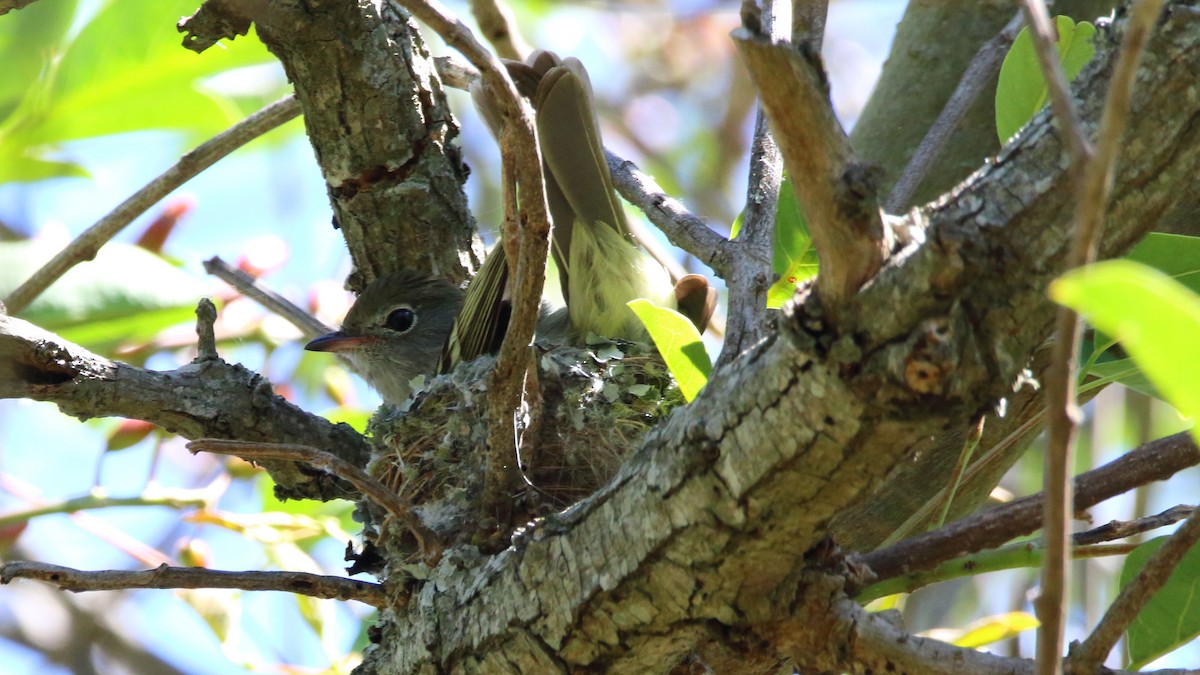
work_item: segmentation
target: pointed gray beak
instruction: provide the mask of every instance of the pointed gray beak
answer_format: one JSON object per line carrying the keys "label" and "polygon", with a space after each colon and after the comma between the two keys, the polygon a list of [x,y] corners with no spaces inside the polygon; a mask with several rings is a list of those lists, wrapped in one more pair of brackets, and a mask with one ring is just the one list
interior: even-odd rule
{"label": "pointed gray beak", "polygon": [[306,344],[304,348],[309,351],[326,352],[343,352],[356,349],[375,340],[375,337],[350,335],[343,331],[338,331],[317,338]]}

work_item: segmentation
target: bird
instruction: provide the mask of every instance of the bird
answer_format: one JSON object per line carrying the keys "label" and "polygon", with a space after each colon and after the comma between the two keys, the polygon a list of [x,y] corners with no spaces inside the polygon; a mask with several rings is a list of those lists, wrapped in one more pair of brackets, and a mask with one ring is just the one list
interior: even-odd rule
{"label": "bird", "polygon": [[[688,274],[673,285],[665,269],[638,246],[628,227],[605,159],[589,76],[580,61],[537,50],[525,62],[504,62],[520,93],[533,103],[537,133],[543,156],[543,174],[552,224],[552,252],[566,307],[553,312],[544,305],[538,324],[538,340],[558,344],[582,344],[590,335],[645,342],[649,336],[627,302],[648,297],[656,304],[680,309],[702,332],[715,308],[716,292],[702,275]],[[406,269],[376,279],[365,288],[348,313],[341,330],[311,341],[305,349],[338,353],[381,394],[386,404],[399,404],[409,397],[413,377],[448,371],[458,364],[498,350],[507,327],[510,303],[507,293],[508,269],[502,246],[496,245],[464,292],[443,279]],[[473,99],[493,134],[499,135],[499,113],[478,87],[472,87]]]}

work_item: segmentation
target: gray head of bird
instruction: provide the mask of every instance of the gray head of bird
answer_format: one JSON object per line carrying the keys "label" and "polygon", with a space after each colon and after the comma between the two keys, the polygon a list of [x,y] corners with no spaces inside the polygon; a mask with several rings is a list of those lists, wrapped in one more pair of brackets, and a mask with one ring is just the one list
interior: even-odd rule
{"label": "gray head of bird", "polygon": [[443,348],[462,303],[463,291],[443,279],[414,271],[401,271],[375,279],[362,292],[346,316],[341,330],[314,339],[305,346],[307,350],[335,353],[379,392],[386,404],[400,404],[411,395],[411,381],[417,376],[434,374]]}

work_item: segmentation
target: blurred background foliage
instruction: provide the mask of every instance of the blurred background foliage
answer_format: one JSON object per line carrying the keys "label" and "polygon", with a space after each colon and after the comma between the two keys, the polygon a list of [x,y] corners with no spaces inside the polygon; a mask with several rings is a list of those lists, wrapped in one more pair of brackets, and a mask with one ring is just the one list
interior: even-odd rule
{"label": "blurred background foliage", "polygon": [[[195,11],[199,0],[44,0],[0,18],[0,149],[0,295],[8,292],[54,252],[197,144],[290,90],[282,71],[253,35],[197,55],[181,48],[175,21]],[[79,266],[21,316],[99,353],[158,370],[178,367],[194,357],[193,308],[202,295],[218,299],[221,355],[267,375],[280,393],[304,407],[362,428],[379,398],[326,356],[302,351],[299,331],[205,274],[200,262],[217,254],[257,276],[330,324],[337,324],[351,299],[341,286],[349,266],[302,126],[297,120],[248,145],[192,181],[131,226],[92,263]],[[77,423],[47,404],[0,400],[0,555],[91,569],[148,567],[164,562],[228,569],[283,569],[343,574],[343,550],[357,532],[349,503],[277,502],[266,476],[247,464],[187,454],[180,439],[142,423],[115,419]],[[738,23],[736,2],[629,0],[621,3],[515,2],[519,26],[534,45],[581,57],[593,76],[607,146],[634,161],[715,228],[728,234],[742,206],[755,95],[727,36]],[[119,673],[348,672],[358,660],[371,612],[359,604],[227,591],[160,591],[74,595],[25,582],[0,588],[0,659],[6,673]],[[1017,570],[943,583],[888,602],[903,609],[908,626],[915,631],[956,630],[968,642],[990,627],[994,651],[1031,654],[1028,614],[1036,572]],[[850,129],[871,91],[905,3],[901,0],[833,1],[824,48],[838,114]],[[1184,426],[1174,410],[1132,390],[1112,386],[1090,405],[1081,441],[1079,471],[1107,462],[1128,448]],[[485,229],[500,218],[498,152],[462,92],[450,91],[472,175],[468,187],[473,213]],[[1078,562],[1075,638],[1094,621],[1115,593],[1119,560]],[[1194,476],[1182,475],[1166,490],[1149,487],[1093,510],[1098,522],[1164,510],[1197,489]],[[1034,451],[1006,478],[997,497],[1040,489],[1041,454]],[[811,273],[811,255],[802,239],[781,263]],[[129,498],[125,506],[102,508],[107,497]],[[447,51],[427,35],[435,54]],[[465,2],[450,7],[467,18]]]}

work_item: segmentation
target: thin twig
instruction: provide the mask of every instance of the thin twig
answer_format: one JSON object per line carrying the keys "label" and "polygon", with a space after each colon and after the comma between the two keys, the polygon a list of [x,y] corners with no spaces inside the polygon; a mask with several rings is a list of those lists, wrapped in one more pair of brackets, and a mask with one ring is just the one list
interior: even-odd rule
{"label": "thin twig", "polygon": [[986,416],[981,416],[979,420],[970,431],[950,478],[950,480],[944,495],[942,506],[936,525],[939,527],[944,524],[971,459],[982,437]]}
{"label": "thin twig", "polygon": [[986,89],[998,73],[1008,50],[1023,24],[1022,15],[1018,12],[1000,32],[980,48],[966,68],[955,90],[924,137],[893,187],[885,203],[885,212],[898,213],[907,206],[913,195],[941,155],[954,132],[981,92]]}
{"label": "thin twig", "polygon": [[425,526],[410,504],[360,468],[328,452],[304,445],[253,442],[207,438],[190,441],[185,447],[194,454],[200,452],[236,456],[250,461],[273,460],[301,462],[323,470],[350,483],[362,493],[404,524],[417,541],[423,553],[427,558],[435,560],[441,555],[441,544],[438,536]]}
{"label": "thin twig", "polygon": [[1056,26],[1052,23],[1044,0],[1021,0],[1024,17],[1029,26],[1033,45],[1047,86],[1051,108],[1062,132],[1062,136],[1072,163],[1079,168],[1092,154],[1092,149],[1082,125],[1078,112],[1070,97],[1069,83],[1059,57],[1056,45],[1058,41]]}
{"label": "thin twig", "polygon": [[651,222],[663,232],[672,244],[685,250],[710,267],[720,277],[728,279],[731,272],[732,256],[730,242],[713,230],[700,218],[689,211],[682,203],[665,193],[653,177],[642,172],[632,161],[624,159],[606,150],[606,160],[617,191],[626,200],[644,213]]}
{"label": "thin twig", "polygon": [[251,591],[280,591],[325,599],[354,600],[382,609],[390,604],[382,584],[339,577],[299,572],[259,571],[225,571],[186,567],[172,567],[164,564],[154,569],[133,571],[117,570],[88,571],[31,561],[15,561],[0,566],[0,584],[7,584],[16,579],[30,579],[45,582],[71,592],[124,590],[134,589],[221,588]]}
{"label": "thin twig", "polygon": [[469,4],[470,10],[484,36],[502,58],[518,61],[523,61],[532,49],[521,33],[516,24],[511,7],[500,0],[470,0]]}
{"label": "thin twig", "polygon": [[149,490],[143,494],[130,497],[113,497],[101,494],[91,494],[58,502],[43,504],[35,507],[12,511],[0,514],[0,529],[22,523],[41,516],[55,514],[72,514],[88,510],[117,507],[167,507],[175,509],[198,508],[207,508],[214,503],[218,493],[209,488],[189,490]]}
{"label": "thin twig", "polygon": [[825,0],[792,0],[791,23],[791,39],[794,44],[808,42],[816,52],[820,52],[822,47],[829,2]]}
{"label": "thin twig", "polygon": [[[909,593],[937,583],[1009,569],[1037,568],[1044,562],[1045,549],[1037,541],[1025,541],[941,562],[931,570],[909,573],[869,585],[856,596],[856,600],[864,604],[897,593]],[[1074,560],[1123,555],[1127,555],[1138,546],[1133,543],[1109,545],[1090,545],[1071,548],[1070,556]]]}
{"label": "thin twig", "polygon": [[[766,329],[767,317],[767,292],[774,281],[772,259],[779,192],[783,179],[783,161],[780,150],[771,133],[765,110],[760,102],[756,107],[754,131],[750,151],[747,195],[742,214],[742,226],[737,238],[733,243],[735,262],[732,266],[733,278],[727,278],[729,291],[727,333],[718,363],[724,363],[742,353],[747,345],[757,341]],[[775,40],[784,36],[782,22],[776,20],[776,2],[764,1],[759,17],[762,32]]]}
{"label": "thin twig", "polygon": [[[1073,164],[1082,170],[1082,178],[1077,182],[1073,234],[1065,269],[1084,267],[1095,259],[1112,182],[1114,164],[1127,121],[1136,72],[1146,40],[1161,9],[1162,0],[1140,0],[1130,14],[1104,102],[1095,149],[1088,143],[1076,110],[1071,101],[1064,72],[1052,41],[1050,19],[1042,0],[1023,0],[1023,7],[1048,87],[1054,113],[1060,124]],[[1070,477],[1076,424],[1080,414],[1076,402],[1077,356],[1079,348],[1080,319],[1073,310],[1064,306],[1057,309],[1055,335],[1047,377],[1047,448],[1045,456],[1044,487],[1046,494],[1043,537],[1047,551],[1042,577],[1042,593],[1035,604],[1040,622],[1037,652],[1038,673],[1055,675],[1061,671],[1069,583],[1068,534],[1072,515],[1068,507],[1073,501]]]}
{"label": "thin twig", "polygon": [[52,284],[76,264],[93,259],[101,247],[137,217],[175,189],[233,151],[265,133],[298,116],[302,110],[295,96],[290,95],[256,112],[183,156],[180,160],[90,227],[10,294],[3,302],[9,314],[14,316],[23,310]]}
{"label": "thin twig", "polygon": [[516,467],[516,451],[511,424],[513,415],[519,408],[529,360],[527,347],[531,344],[539,309],[549,246],[550,223],[542,173],[542,164],[531,108],[519,95],[507,71],[496,57],[483,46],[466,26],[439,4],[414,0],[392,0],[408,9],[416,18],[430,27],[451,47],[463,54],[480,72],[484,93],[495,106],[503,123],[499,137],[502,163],[510,166],[514,182],[520,188],[520,207],[518,211],[516,190],[505,190],[505,213],[520,216],[503,224],[503,244],[509,267],[512,304],[508,327],[489,384],[487,399],[490,417],[488,458],[484,501],[498,506],[507,503],[507,488],[520,480]]}
{"label": "thin twig", "polygon": [[284,297],[263,285],[256,279],[243,271],[232,266],[219,257],[215,256],[203,263],[206,272],[224,281],[237,290],[243,295],[252,299],[268,310],[286,319],[300,330],[306,338],[312,338],[332,332],[333,328],[328,326]]}
{"label": "thin twig", "polygon": [[1155,529],[1167,526],[1188,518],[1195,511],[1195,507],[1183,505],[1178,505],[1157,514],[1129,521],[1113,521],[1072,536],[1072,543],[1076,546],[1088,545],[1130,537]]}
{"label": "thin twig", "polygon": [[1081,674],[1099,672],[1099,668],[1116,643],[1151,597],[1163,587],[1184,556],[1200,539],[1200,509],[1196,509],[1179,528],[1159,549],[1152,554],[1132,582],[1125,586],[1108,609],[1095,629],[1082,645],[1074,646],[1068,659],[1069,672]]}
{"label": "thin twig", "polygon": [[[1009,502],[937,529],[857,557],[857,561],[867,566],[882,580],[912,571],[928,569],[945,560],[988,548],[992,548],[1037,530],[1041,523],[1043,494],[1039,493]],[[1141,445],[1104,466],[1079,475],[1074,482],[1074,510],[1083,511],[1105,500],[1151,482],[1165,480],[1181,470],[1200,464],[1200,451],[1190,433],[1182,432]]]}

